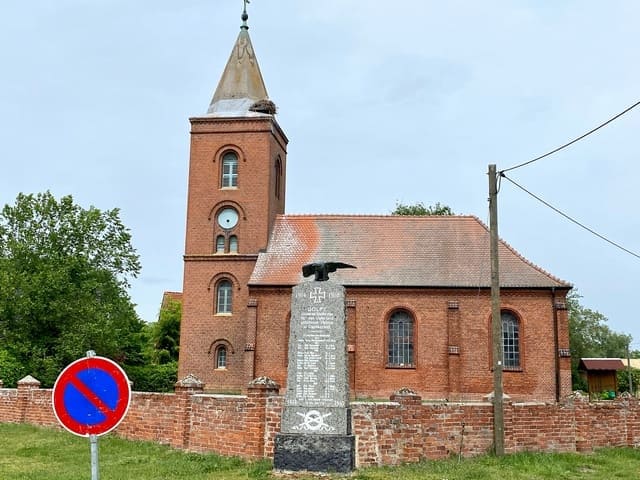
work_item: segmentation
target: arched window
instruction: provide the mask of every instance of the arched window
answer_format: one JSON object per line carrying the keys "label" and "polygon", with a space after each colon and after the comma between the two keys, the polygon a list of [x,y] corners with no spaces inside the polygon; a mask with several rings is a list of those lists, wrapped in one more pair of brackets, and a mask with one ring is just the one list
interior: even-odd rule
{"label": "arched window", "polygon": [[228,280],[222,280],[217,284],[216,293],[216,314],[227,313],[232,313],[232,283]]}
{"label": "arched window", "polygon": [[414,321],[411,315],[405,311],[396,311],[391,316],[388,323],[388,366],[393,367],[405,367],[414,365],[414,350],[413,339]]}
{"label": "arched window", "polygon": [[276,198],[280,198],[281,193],[282,173],[282,165],[281,158],[278,156],[275,163],[275,194]]}
{"label": "arched window", "polygon": [[222,160],[222,180],[221,185],[223,188],[228,187],[237,187],[238,173],[238,158],[235,152],[228,151],[224,154]]}
{"label": "arched window", "polygon": [[518,320],[512,312],[506,311],[502,311],[501,314],[503,337],[503,365],[505,369],[516,369],[520,368],[520,325]]}
{"label": "arched window", "polygon": [[215,355],[215,369],[222,369],[226,368],[227,364],[227,349],[223,344],[217,347]]}
{"label": "arched window", "polygon": [[230,253],[237,253],[238,251],[238,240],[237,236],[233,235],[229,237],[229,249]]}
{"label": "arched window", "polygon": [[216,253],[224,253],[225,251],[225,239],[223,235],[219,235],[216,239]]}

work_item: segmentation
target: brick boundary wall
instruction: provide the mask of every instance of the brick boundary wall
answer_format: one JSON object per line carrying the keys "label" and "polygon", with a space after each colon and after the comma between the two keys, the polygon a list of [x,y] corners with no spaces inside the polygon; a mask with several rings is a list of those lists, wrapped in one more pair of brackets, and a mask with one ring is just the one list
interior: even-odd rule
{"label": "brick boundary wall", "polygon": [[[250,459],[273,458],[275,434],[279,431],[284,398],[278,394],[279,386],[269,379],[262,377],[250,383],[247,395],[217,395],[204,393],[202,384],[194,376],[177,383],[175,393],[156,393],[134,392],[128,415],[114,432],[126,439],[151,441],[194,452],[211,452]],[[355,402],[351,403],[353,431],[357,439],[357,466],[388,465],[447,457],[453,455],[474,456],[489,452],[492,448],[493,434],[492,404],[487,402],[465,403],[444,403],[424,402],[420,396],[408,390],[403,390],[391,396],[389,402]],[[637,398],[623,396],[611,401],[590,403],[585,397],[576,394],[557,404],[504,402],[505,448],[508,453],[526,451],[549,452],[588,452],[601,447],[640,446],[640,403]],[[0,388],[0,423],[23,423],[46,426],[59,426],[52,409],[50,389],[40,389],[40,383],[30,376],[18,382],[18,389]]]}

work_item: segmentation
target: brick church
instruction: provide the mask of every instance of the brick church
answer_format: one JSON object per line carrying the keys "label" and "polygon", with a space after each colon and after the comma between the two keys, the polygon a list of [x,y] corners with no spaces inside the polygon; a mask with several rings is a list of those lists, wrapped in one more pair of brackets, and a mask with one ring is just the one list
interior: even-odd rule
{"label": "brick church", "polygon": [[[330,277],[346,287],[349,376],[352,395],[356,398],[385,398],[405,386],[427,399],[480,400],[492,391],[490,268],[488,227],[473,216],[285,215],[287,156],[287,138],[276,118],[276,107],[269,99],[249,34],[245,12],[240,32],[206,114],[191,119],[191,139],[179,369],[179,379],[194,373],[211,392],[242,392],[253,378],[265,375],[286,386],[291,288],[302,281],[301,265],[318,261],[342,261],[358,267],[338,271]],[[571,392],[568,323],[565,298],[571,286],[529,262],[505,242],[499,244],[504,363],[504,392],[514,399],[554,401]]]}

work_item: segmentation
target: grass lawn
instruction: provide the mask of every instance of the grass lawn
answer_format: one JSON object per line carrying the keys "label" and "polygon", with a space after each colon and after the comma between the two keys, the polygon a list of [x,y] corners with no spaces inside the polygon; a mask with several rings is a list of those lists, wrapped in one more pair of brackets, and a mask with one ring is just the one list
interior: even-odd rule
{"label": "grass lawn", "polygon": [[[599,480],[603,479],[640,480],[640,450],[627,448],[601,450],[591,455],[567,454],[522,454],[507,456],[500,459],[490,456],[464,460],[460,463],[455,459],[394,467],[362,469],[347,477],[356,480],[543,480]],[[100,480],[170,480],[179,479],[202,480],[273,479],[279,478],[318,479],[317,475],[277,476],[271,473],[271,464],[266,461],[250,463],[241,460],[216,456],[185,453],[152,443],[124,441],[110,434],[99,439]],[[90,449],[88,439],[75,436],[67,432],[25,425],[0,424],[0,480],[65,480],[90,479]],[[321,478],[345,478],[345,476],[334,475]]]}

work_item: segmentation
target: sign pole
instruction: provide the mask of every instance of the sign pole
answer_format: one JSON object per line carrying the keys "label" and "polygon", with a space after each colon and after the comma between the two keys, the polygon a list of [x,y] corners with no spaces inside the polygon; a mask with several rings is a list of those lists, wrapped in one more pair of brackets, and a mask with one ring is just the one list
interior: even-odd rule
{"label": "sign pole", "polygon": [[98,449],[98,436],[93,434],[89,436],[90,441],[91,457],[91,480],[99,480],[99,472]]}
{"label": "sign pole", "polygon": [[[99,462],[98,437],[94,434],[90,434],[89,437],[90,442],[91,462],[91,480],[99,480]],[[86,352],[86,358],[92,358],[96,356],[96,351],[90,350]]]}

